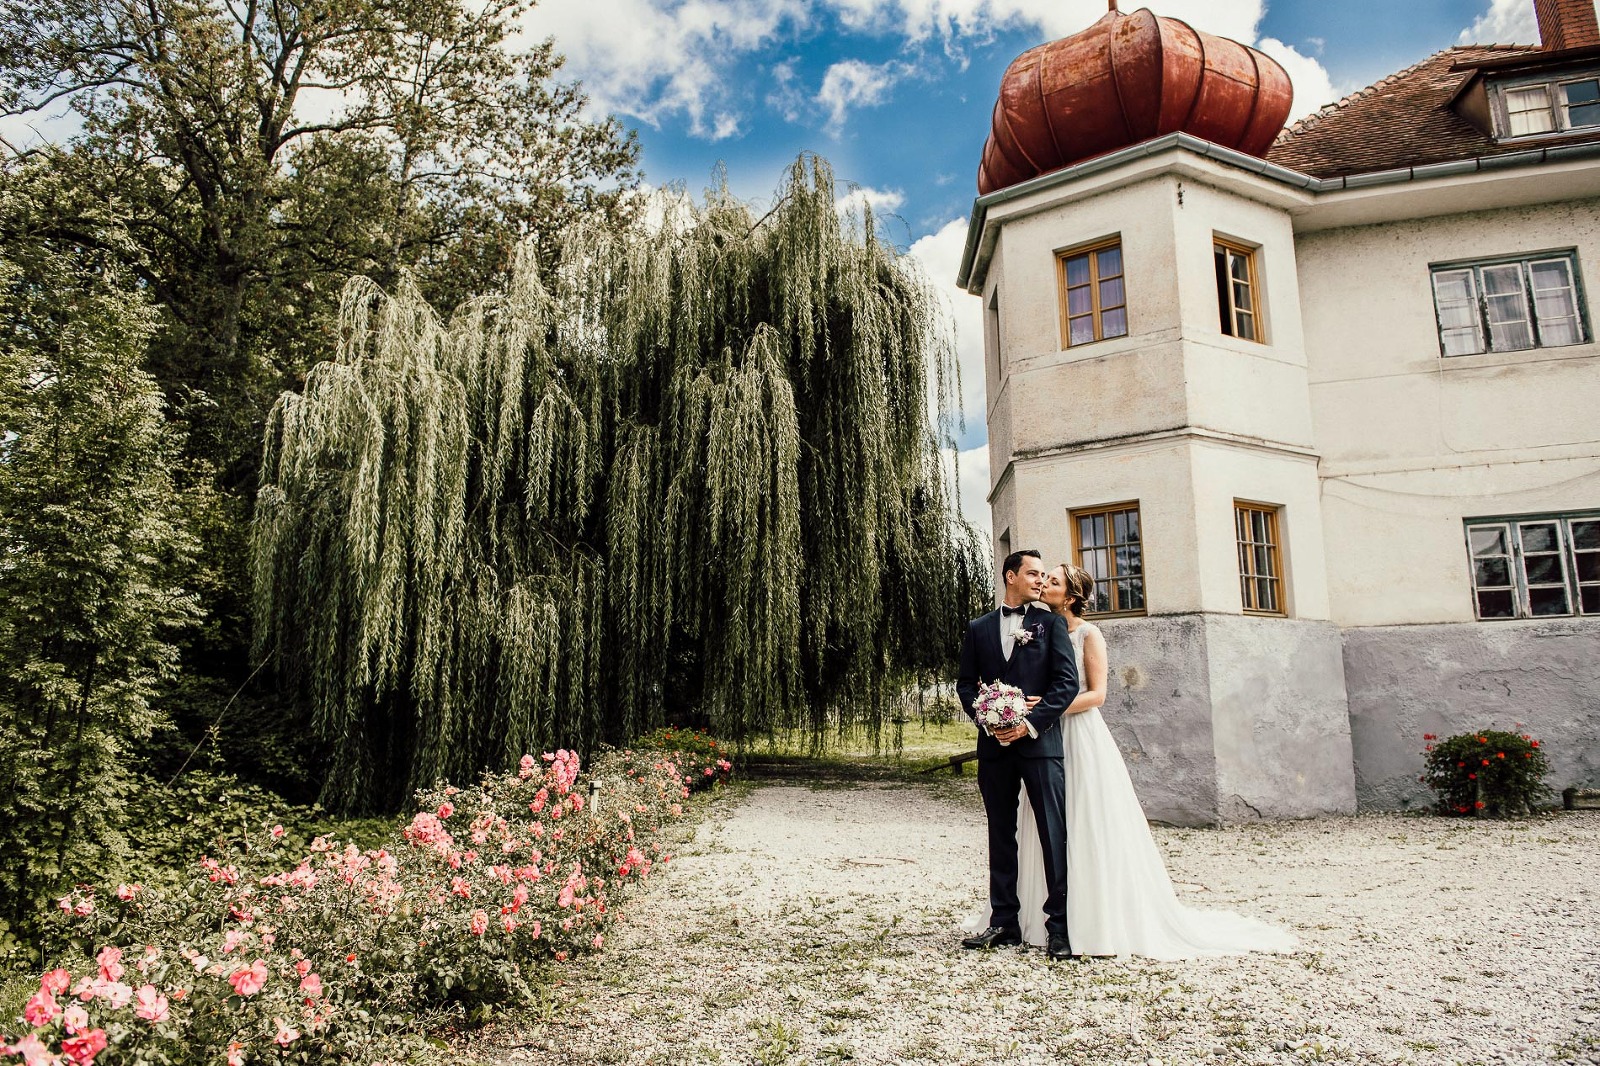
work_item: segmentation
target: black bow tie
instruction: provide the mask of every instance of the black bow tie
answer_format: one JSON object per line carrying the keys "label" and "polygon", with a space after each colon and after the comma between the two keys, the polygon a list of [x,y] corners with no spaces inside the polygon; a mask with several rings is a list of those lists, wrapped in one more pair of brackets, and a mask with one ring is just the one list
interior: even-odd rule
{"label": "black bow tie", "polygon": [[1027,604],[1021,606],[1013,607],[1006,605],[1001,606],[1002,617],[1007,616],[1023,614],[1027,609]]}

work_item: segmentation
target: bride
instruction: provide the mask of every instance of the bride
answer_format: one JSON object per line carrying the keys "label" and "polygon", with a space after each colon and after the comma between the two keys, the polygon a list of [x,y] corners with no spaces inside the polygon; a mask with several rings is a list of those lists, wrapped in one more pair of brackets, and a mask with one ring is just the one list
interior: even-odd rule
{"label": "bride", "polygon": [[[1299,946],[1294,935],[1261,921],[1227,912],[1191,908],[1179,903],[1118,748],[1099,711],[1107,693],[1107,657],[1105,640],[1099,628],[1082,618],[1083,607],[1094,591],[1093,578],[1081,568],[1061,563],[1049,574],[1043,596],[1045,603],[1066,618],[1083,688],[1063,716],[1068,866],[1068,930],[1075,954],[1097,956],[1135,954],[1165,961],[1254,951],[1291,952]],[[1042,946],[1047,939],[1042,908],[1045,891],[1043,857],[1030,804],[1021,801],[1018,824],[1020,924],[1025,941]],[[962,925],[972,932],[990,924],[986,906]]]}

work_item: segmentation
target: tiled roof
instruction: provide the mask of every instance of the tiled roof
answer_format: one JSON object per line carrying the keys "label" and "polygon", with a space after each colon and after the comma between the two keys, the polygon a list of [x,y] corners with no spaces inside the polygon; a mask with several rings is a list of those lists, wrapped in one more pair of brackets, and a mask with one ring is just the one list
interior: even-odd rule
{"label": "tiled roof", "polygon": [[[1443,50],[1291,125],[1283,131],[1266,156],[1269,161],[1312,176],[1324,178],[1395,169],[1527,150],[1528,142],[1499,143],[1450,109],[1449,104],[1477,64],[1525,55],[1538,55],[1542,49],[1531,45],[1469,45]],[[1600,132],[1592,130],[1559,139],[1561,143],[1600,139]]]}

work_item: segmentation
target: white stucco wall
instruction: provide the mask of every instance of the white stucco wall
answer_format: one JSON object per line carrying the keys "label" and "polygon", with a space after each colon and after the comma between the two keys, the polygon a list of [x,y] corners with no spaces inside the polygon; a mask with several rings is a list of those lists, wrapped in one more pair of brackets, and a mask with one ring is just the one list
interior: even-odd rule
{"label": "white stucco wall", "polygon": [[[1143,525],[1147,608],[1150,614],[1241,613],[1233,516],[1235,498],[1282,505],[1289,610],[1297,618],[1327,619],[1328,603],[1293,229],[1283,209],[1185,173],[1173,172],[1109,189],[1062,190],[1057,199],[1014,211],[1000,231],[986,282],[985,301],[1000,287],[1000,366],[992,381],[989,419],[995,531],[1012,547],[1037,546],[1053,561],[1070,557],[1069,511],[1136,499]],[[1061,349],[1057,251],[1110,237],[1121,238],[1131,332],[1128,336]],[[1219,328],[1212,245],[1218,235],[1255,248],[1264,344],[1227,337]]]}
{"label": "white stucco wall", "polygon": [[1345,626],[1471,621],[1474,617],[1462,520],[1467,517],[1600,507],[1600,346],[1593,343],[1523,352],[1444,358],[1439,351],[1429,266],[1433,263],[1576,248],[1588,334],[1597,328],[1594,286],[1600,283],[1600,200],[1591,199],[1301,234],[1297,247],[1316,446],[1321,455],[1332,615]]}

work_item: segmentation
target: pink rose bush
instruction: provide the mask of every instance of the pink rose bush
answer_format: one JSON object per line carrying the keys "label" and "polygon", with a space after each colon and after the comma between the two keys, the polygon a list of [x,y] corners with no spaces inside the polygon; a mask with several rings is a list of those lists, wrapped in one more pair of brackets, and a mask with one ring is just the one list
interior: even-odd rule
{"label": "pink rose bush", "polygon": [[582,782],[578,757],[566,750],[523,758],[514,773],[488,777],[475,788],[438,787],[418,795],[418,812],[385,847],[367,850],[319,837],[300,851],[274,825],[230,856],[195,856],[192,878],[178,890],[136,886],[77,887],[52,909],[57,942],[77,946],[42,976],[18,1019],[0,1019],[0,1062],[78,1066],[98,1062],[238,1063],[400,1060],[427,1056],[421,1034],[450,1018],[480,1020],[498,1007],[530,1002],[563,961],[600,948],[628,887],[671,859],[660,836],[691,789],[722,783],[732,770],[727,760],[656,749],[604,754]]}

